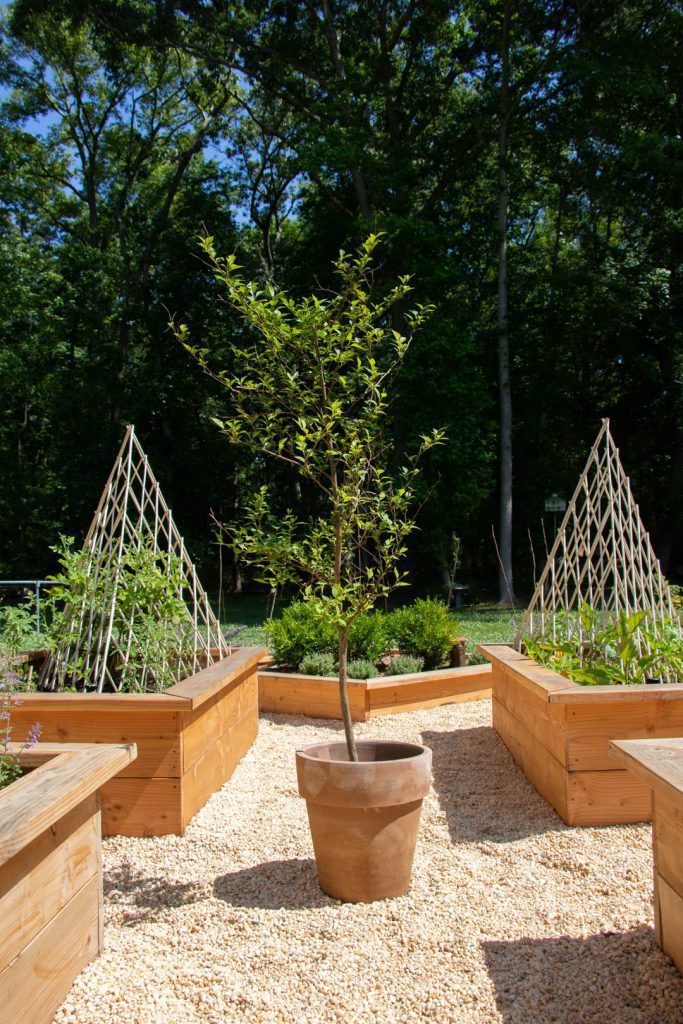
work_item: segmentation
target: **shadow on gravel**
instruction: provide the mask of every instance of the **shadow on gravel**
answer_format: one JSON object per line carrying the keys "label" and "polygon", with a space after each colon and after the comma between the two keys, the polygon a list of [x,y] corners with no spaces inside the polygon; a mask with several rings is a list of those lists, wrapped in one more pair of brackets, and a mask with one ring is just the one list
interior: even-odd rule
{"label": "shadow on gravel", "polygon": [[447,820],[452,841],[474,841],[507,842],[549,831],[563,830],[567,827],[527,780],[492,727],[481,726],[445,732],[427,731],[422,734],[422,741],[433,750],[433,771],[434,787]]}
{"label": "shadow on gravel", "polygon": [[331,905],[334,901],[323,893],[318,884],[314,859],[293,859],[271,861],[220,876],[214,882],[214,896],[236,908],[289,909],[322,907]]}
{"label": "shadow on gravel", "polygon": [[609,1024],[670,1024],[683,1020],[683,978],[655,943],[653,929],[643,925],[626,932],[609,932],[584,938],[524,939],[507,942],[488,941],[481,944],[489,974],[494,986],[498,1010],[506,1024]]}
{"label": "shadow on gravel", "polygon": [[156,919],[168,909],[196,903],[206,898],[206,889],[196,883],[171,883],[163,877],[146,877],[139,874],[128,864],[124,864],[117,868],[104,873],[103,888],[105,898],[110,905],[120,906],[123,923],[131,925]]}

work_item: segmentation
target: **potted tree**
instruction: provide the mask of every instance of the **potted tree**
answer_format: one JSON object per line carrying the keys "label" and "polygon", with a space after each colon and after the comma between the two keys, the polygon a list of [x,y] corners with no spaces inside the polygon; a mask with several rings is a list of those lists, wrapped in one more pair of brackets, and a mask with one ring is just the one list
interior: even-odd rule
{"label": "potted tree", "polygon": [[355,620],[406,580],[400,566],[407,537],[414,527],[414,494],[419,462],[426,451],[444,440],[439,430],[423,438],[396,478],[389,473],[385,431],[389,385],[428,309],[419,306],[405,316],[407,336],[390,327],[389,312],[411,290],[408,278],[402,278],[381,297],[373,297],[373,255],[380,238],[372,234],[354,255],[341,252],[334,265],[342,283],[339,291],[296,300],[283,291],[245,281],[235,256],[218,257],[211,236],[202,239],[202,249],[231,306],[253,330],[253,339],[234,351],[235,369],[218,371],[210,366],[208,351],[193,346],[186,325],[173,325],[177,338],[208,373],[226,389],[231,403],[230,416],[216,421],[230,441],[295,468],[317,497],[316,512],[306,520],[290,510],[281,513],[267,487],[255,493],[242,524],[230,531],[232,544],[245,561],[261,569],[260,579],[273,587],[297,583],[306,601],[322,609],[333,624],[338,640],[338,685],[346,743],[321,743],[296,752],[299,789],[307,804],[320,883],[328,894],[354,902],[399,895],[408,889],[422,799],[430,786],[431,752],[422,745],[355,741],[347,685],[349,629]]}

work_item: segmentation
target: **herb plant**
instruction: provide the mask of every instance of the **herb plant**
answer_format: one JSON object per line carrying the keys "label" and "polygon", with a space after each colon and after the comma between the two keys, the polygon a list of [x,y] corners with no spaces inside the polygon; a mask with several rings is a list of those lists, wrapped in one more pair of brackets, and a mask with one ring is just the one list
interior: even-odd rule
{"label": "herb plant", "polygon": [[[21,775],[21,767],[18,754],[10,750],[11,736],[11,709],[21,702],[17,695],[17,691],[21,686],[21,682],[15,671],[14,658],[6,651],[0,650],[0,789],[4,788]],[[36,743],[40,734],[40,726],[36,723],[30,728],[28,738],[22,746],[21,751]]]}

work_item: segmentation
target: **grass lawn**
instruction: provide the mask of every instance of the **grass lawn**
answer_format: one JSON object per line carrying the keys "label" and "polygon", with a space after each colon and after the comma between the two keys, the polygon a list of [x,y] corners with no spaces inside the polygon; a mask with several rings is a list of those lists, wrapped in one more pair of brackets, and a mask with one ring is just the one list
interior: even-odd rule
{"label": "grass lawn", "polygon": [[[521,610],[514,612],[509,609],[502,609],[489,605],[463,607],[454,612],[463,635],[467,637],[467,651],[471,654],[476,643],[503,643],[512,641],[522,614]],[[268,613],[268,595],[250,595],[239,596],[229,595],[221,611],[222,627],[227,630],[234,626],[243,625],[247,627],[239,636],[236,642],[246,646],[267,645],[267,639],[263,625]],[[275,613],[276,617],[290,599],[277,602]]]}

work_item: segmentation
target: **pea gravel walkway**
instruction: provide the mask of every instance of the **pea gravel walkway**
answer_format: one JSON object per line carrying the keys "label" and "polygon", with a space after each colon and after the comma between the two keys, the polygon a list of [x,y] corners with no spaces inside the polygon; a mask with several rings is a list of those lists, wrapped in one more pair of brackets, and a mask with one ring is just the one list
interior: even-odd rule
{"label": "pea gravel walkway", "polygon": [[317,888],[303,801],[296,794],[293,749],[339,731],[337,724],[282,716],[262,718],[258,740],[222,791],[197,815],[184,837],[105,840],[105,952],[81,974],[56,1018],[57,1024],[253,1024],[416,1024],[427,1021],[473,1024],[680,1024],[683,1020],[683,979],[655,945],[652,929],[650,827],[568,829],[523,778],[490,726],[490,703],[483,701],[379,719],[357,727],[358,735],[424,741],[434,750],[434,787],[425,803],[411,892],[406,897],[373,905],[336,904]]}

